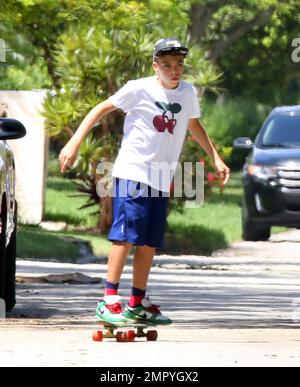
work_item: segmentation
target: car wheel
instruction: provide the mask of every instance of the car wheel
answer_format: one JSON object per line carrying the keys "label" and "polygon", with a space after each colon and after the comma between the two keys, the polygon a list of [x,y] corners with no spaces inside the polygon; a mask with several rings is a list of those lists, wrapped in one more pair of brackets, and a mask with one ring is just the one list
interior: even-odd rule
{"label": "car wheel", "polygon": [[0,238],[0,298],[4,299],[5,297],[5,280],[6,272],[5,274],[6,268],[6,211],[6,207],[3,202],[2,205],[0,216],[1,227]]}
{"label": "car wheel", "polygon": [[242,238],[246,241],[265,241],[269,239],[271,235],[271,228],[270,226],[266,226],[259,224],[259,225],[254,222],[253,221],[249,215],[248,212],[247,208],[245,204],[243,204],[242,221]]}
{"label": "car wheel", "polygon": [[16,302],[15,287],[16,265],[16,245],[17,223],[17,202],[15,208],[14,221],[15,227],[10,239],[10,241],[6,249],[6,270],[5,287],[5,291],[6,311],[10,311],[14,307]]}

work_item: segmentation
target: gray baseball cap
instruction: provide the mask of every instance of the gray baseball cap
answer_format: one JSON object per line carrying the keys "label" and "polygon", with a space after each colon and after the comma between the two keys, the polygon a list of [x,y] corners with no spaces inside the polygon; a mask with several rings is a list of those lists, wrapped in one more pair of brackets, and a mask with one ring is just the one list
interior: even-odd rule
{"label": "gray baseball cap", "polygon": [[154,57],[165,54],[169,52],[177,52],[185,56],[188,52],[188,48],[184,47],[184,46],[181,41],[174,37],[168,37],[170,38],[165,38],[161,39],[155,43],[153,55]]}

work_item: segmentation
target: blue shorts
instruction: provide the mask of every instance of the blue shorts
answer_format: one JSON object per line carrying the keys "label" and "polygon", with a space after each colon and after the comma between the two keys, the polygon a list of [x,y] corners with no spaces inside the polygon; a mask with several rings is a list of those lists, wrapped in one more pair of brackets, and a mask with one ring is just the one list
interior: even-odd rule
{"label": "blue shorts", "polygon": [[135,245],[147,245],[153,247],[162,247],[166,222],[168,199],[168,194],[156,190],[144,184],[129,180],[116,178],[114,182],[113,209],[113,222],[107,238],[111,241],[126,241]]}

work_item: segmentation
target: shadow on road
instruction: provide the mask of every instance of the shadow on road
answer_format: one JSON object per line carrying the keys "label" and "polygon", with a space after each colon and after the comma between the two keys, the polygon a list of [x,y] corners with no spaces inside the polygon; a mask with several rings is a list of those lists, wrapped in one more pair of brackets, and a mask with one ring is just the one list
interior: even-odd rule
{"label": "shadow on road", "polygon": [[[228,271],[217,271],[203,272],[199,270],[177,270],[155,269],[150,284],[151,299],[156,303],[160,304],[162,308],[174,321],[175,325],[190,329],[197,328],[255,328],[300,327],[300,301],[298,307],[297,300],[300,300],[300,284],[290,278],[281,278],[275,277],[269,272],[257,276],[257,273],[232,273]],[[52,324],[57,323],[81,325],[94,323],[94,312],[97,301],[100,297],[103,290],[94,285],[76,285],[22,284],[17,287],[18,302],[16,307],[7,318],[21,324],[26,324],[31,320],[36,320],[33,324]],[[121,292],[125,297],[129,295],[130,283],[129,278],[125,278]]]}
{"label": "shadow on road", "polygon": [[[299,232],[278,235],[270,242],[242,242],[235,244],[229,249],[219,252],[213,257],[189,256],[174,257],[162,256],[156,257],[150,278],[148,291],[153,302],[160,305],[163,312],[172,318],[175,326],[192,329],[225,328],[241,329],[246,328],[300,328],[300,254],[296,247],[300,241]],[[94,315],[96,304],[103,294],[103,284],[46,284],[22,283],[17,285],[17,306],[7,317],[4,323],[51,325],[55,324],[70,325],[95,325]],[[76,272],[80,272],[88,276],[105,278],[106,266],[102,264],[79,265],[24,261],[18,261],[18,275],[38,275]],[[124,269],[120,292],[126,302],[129,296],[131,285],[131,264]],[[186,269],[179,268],[184,262]]]}

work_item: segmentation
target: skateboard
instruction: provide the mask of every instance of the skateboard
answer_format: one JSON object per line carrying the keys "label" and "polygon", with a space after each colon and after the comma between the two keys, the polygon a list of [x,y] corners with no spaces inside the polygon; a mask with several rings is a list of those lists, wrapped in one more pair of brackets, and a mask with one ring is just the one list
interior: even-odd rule
{"label": "skateboard", "polygon": [[[156,326],[157,325],[136,322],[118,323],[110,323],[103,321],[98,321],[104,328],[93,332],[93,340],[101,342],[104,339],[116,339],[117,342],[133,342],[137,338],[145,337],[147,341],[156,341],[158,336],[157,330],[144,330],[152,326]],[[123,327],[126,330],[122,330]]]}

